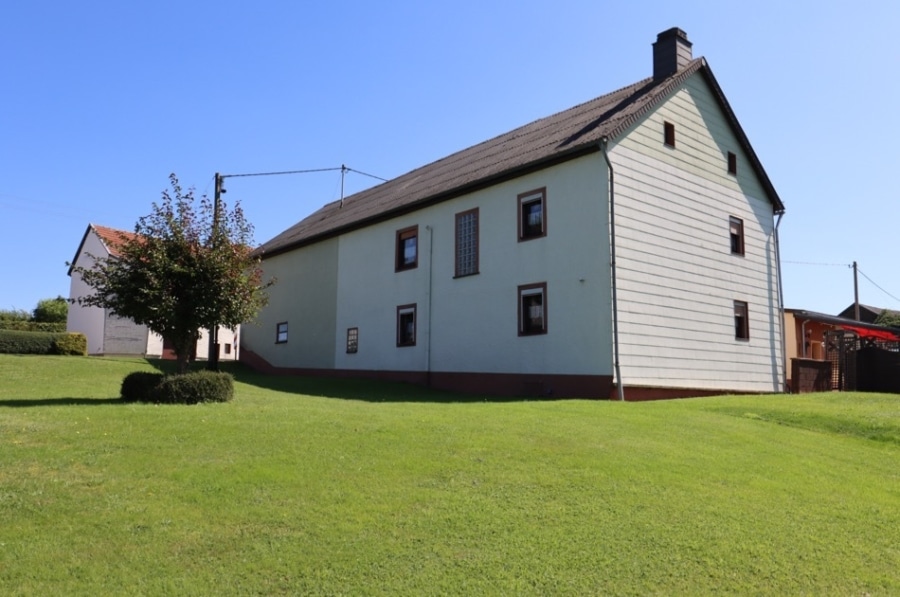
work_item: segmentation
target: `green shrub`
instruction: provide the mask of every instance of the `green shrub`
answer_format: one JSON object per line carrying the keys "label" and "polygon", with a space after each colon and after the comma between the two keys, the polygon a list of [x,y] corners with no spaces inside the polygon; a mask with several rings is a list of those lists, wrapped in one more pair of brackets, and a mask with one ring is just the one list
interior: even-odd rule
{"label": "green shrub", "polygon": [[206,370],[179,375],[168,376],[161,383],[159,389],[160,402],[183,404],[194,404],[202,402],[229,402],[233,397],[233,378],[230,373],[206,371]]}
{"label": "green shrub", "polygon": [[59,334],[47,332],[37,332],[6,330],[0,330],[0,353],[13,354],[52,354],[53,345]]}
{"label": "green shrub", "polygon": [[67,300],[61,296],[54,299],[46,299],[40,300],[32,313],[32,320],[38,322],[45,322],[66,323],[69,304]]}
{"label": "green shrub", "polygon": [[233,378],[231,374],[222,372],[200,371],[179,375],[166,376],[161,373],[143,372],[130,373],[122,382],[121,395],[124,401],[176,404],[195,404],[203,402],[227,402],[233,399]]}
{"label": "green shrub", "polygon": [[85,355],[87,351],[87,338],[81,333],[62,333],[27,331],[9,330],[0,330],[0,353],[11,354],[26,354]]}
{"label": "green shrub", "polygon": [[0,309],[0,321],[27,321],[30,319],[30,315],[27,311],[19,309]]}
{"label": "green shrub", "polygon": [[54,323],[30,321],[18,320],[4,320],[0,319],[0,330],[30,331],[31,332],[66,332],[66,322]]}
{"label": "green shrub", "polygon": [[85,335],[81,333],[64,333],[57,336],[52,346],[53,354],[63,355],[87,356],[87,339]]}
{"label": "green shrub", "polygon": [[123,380],[121,388],[121,396],[123,400],[130,402],[158,402],[159,387],[164,378],[163,374],[159,373],[139,371],[127,375]]}

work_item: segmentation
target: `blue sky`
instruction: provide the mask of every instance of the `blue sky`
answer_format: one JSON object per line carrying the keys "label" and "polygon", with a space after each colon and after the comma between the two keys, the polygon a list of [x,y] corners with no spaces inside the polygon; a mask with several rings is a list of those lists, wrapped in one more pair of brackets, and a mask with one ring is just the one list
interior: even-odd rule
{"label": "blue sky", "polygon": [[[860,0],[854,3],[766,0],[747,3],[672,1],[603,2],[599,0],[407,2],[196,2],[188,0],[49,2],[5,2],[0,23],[0,251],[0,309],[32,309],[39,299],[69,294],[68,267],[89,222],[130,230],[167,186],[169,173],[176,172],[183,184],[212,195],[214,175],[341,167],[389,178],[512,129],[651,75],[651,45],[658,33],[675,25],[687,31],[695,56],[705,56],[788,210],[780,226],[786,306],[836,314],[853,301],[852,261],[859,262],[861,303],[900,310],[897,242],[900,200],[896,179],[900,164],[900,2]],[[226,180],[228,201],[240,200],[261,243],[340,195],[340,172]],[[344,181],[347,195],[377,181],[351,172]]]}

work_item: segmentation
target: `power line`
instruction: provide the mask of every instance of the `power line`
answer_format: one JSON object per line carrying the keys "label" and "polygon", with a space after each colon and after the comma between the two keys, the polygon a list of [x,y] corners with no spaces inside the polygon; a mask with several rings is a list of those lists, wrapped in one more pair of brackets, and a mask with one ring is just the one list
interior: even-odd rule
{"label": "power line", "polygon": [[900,299],[895,296],[887,291],[876,283],[868,276],[857,267],[857,271],[865,278],[877,288],[890,297],[896,301],[900,303]]}
{"label": "power line", "polygon": [[832,263],[810,262],[798,261],[782,260],[782,264],[790,264],[805,265],[816,266],[839,267],[852,267],[852,265],[843,263]]}

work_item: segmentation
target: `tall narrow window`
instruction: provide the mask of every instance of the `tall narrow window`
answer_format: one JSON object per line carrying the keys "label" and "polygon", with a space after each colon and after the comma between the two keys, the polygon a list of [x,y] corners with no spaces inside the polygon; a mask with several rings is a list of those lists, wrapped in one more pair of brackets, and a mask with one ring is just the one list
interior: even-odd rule
{"label": "tall narrow window", "polygon": [[276,324],[276,343],[287,343],[288,339],[288,322],[281,322]]}
{"label": "tall narrow window", "polygon": [[743,222],[740,218],[730,217],[730,232],[731,254],[744,255],[744,231]]}
{"label": "tall narrow window", "polygon": [[749,340],[748,303],[743,301],[734,301],[734,316],[735,338],[741,340]]}
{"label": "tall narrow window", "polygon": [[479,273],[479,209],[475,208],[455,215],[455,239],[456,243],[455,260],[455,276],[460,277]]}
{"label": "tall narrow window", "polygon": [[397,306],[397,347],[416,346],[416,304]]}
{"label": "tall narrow window", "polygon": [[518,209],[519,213],[518,232],[519,240],[523,241],[546,236],[547,217],[546,200],[546,187],[518,195]]}
{"label": "tall narrow window", "polygon": [[733,175],[737,175],[737,157],[735,153],[729,151],[727,155],[728,165],[728,173]]}
{"label": "tall narrow window", "polygon": [[358,352],[358,327],[347,328],[347,339],[346,352],[349,354],[354,354]]}
{"label": "tall narrow window", "polygon": [[519,336],[545,334],[547,330],[546,292],[547,288],[546,283],[518,286],[518,306]]}
{"label": "tall narrow window", "polygon": [[418,226],[414,226],[397,231],[396,236],[396,246],[395,271],[399,271],[416,268],[418,263],[418,253],[417,249],[418,233]]}
{"label": "tall narrow window", "polygon": [[675,125],[669,122],[664,122],[664,141],[665,145],[671,147],[675,147]]}

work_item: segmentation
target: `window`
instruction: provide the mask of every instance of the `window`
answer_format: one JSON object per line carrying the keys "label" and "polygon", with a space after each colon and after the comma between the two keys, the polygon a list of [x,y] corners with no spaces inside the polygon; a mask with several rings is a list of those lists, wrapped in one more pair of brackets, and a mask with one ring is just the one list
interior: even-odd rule
{"label": "window", "polygon": [[727,155],[728,165],[728,173],[733,175],[737,175],[737,157],[735,153],[729,151]]}
{"label": "window", "polygon": [[518,233],[520,241],[533,239],[546,236],[546,221],[547,217],[546,208],[546,188],[539,189],[518,195],[519,220]]}
{"label": "window", "polygon": [[347,328],[347,339],[346,352],[349,354],[354,354],[358,352],[358,327]]}
{"label": "window", "polygon": [[287,343],[288,339],[288,323],[286,322],[276,323],[276,343]]}
{"label": "window", "polygon": [[749,340],[748,304],[746,302],[740,301],[734,301],[734,317],[735,339],[742,340]]}
{"label": "window", "polygon": [[518,286],[519,336],[528,335],[545,334],[547,330],[546,297],[546,283]]}
{"label": "window", "polygon": [[744,255],[744,233],[743,222],[741,219],[734,217],[730,217],[730,234],[731,254]]}
{"label": "window", "polygon": [[226,343],[223,345],[224,349],[224,354],[229,355],[231,354],[232,350],[232,346],[230,343]]}
{"label": "window", "polygon": [[418,253],[417,249],[418,231],[418,226],[415,226],[397,231],[396,236],[396,248],[395,271],[399,271],[416,268],[418,263]]}
{"label": "window", "polygon": [[397,306],[397,347],[416,346],[416,304]]}
{"label": "window", "polygon": [[664,141],[665,145],[674,148],[675,146],[675,128],[674,124],[668,122],[664,122]]}
{"label": "window", "polygon": [[456,214],[455,221],[455,276],[460,277],[479,273],[479,210],[477,208]]}

